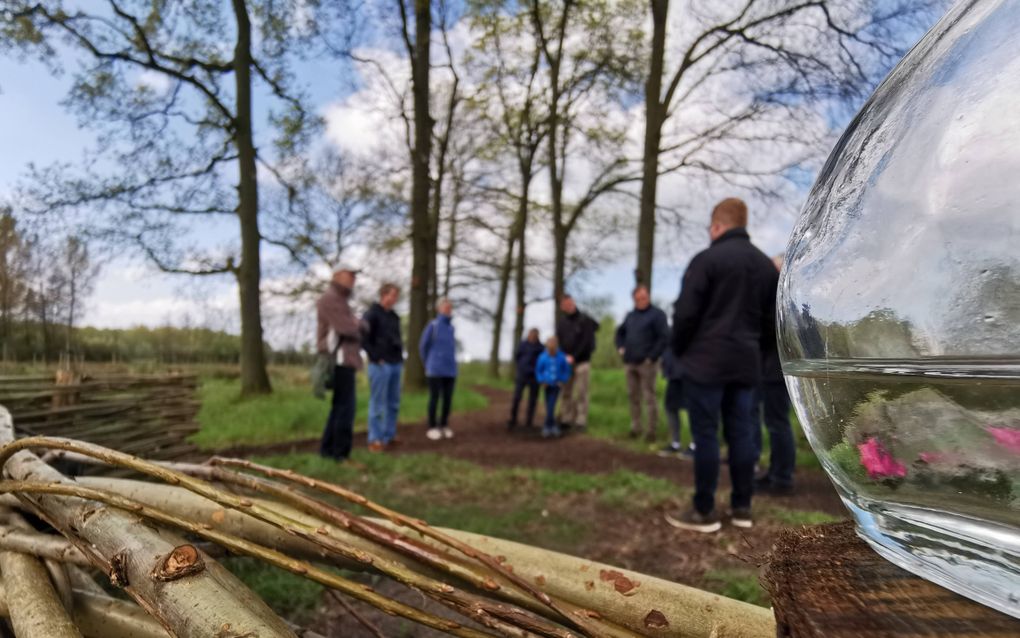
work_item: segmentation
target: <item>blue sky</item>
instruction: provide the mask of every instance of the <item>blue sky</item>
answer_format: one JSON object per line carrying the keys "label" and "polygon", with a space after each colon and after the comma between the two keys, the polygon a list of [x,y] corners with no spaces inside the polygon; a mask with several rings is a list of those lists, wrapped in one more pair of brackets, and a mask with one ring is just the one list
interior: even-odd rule
{"label": "blue sky", "polygon": [[[0,57],[0,160],[0,201],[10,195],[30,162],[44,166],[56,161],[77,162],[94,140],[92,134],[79,128],[75,119],[60,104],[71,82],[68,74],[55,77],[43,64]],[[97,326],[126,327],[139,324],[200,323],[216,328],[235,330],[236,292],[231,278],[203,279],[163,275],[139,258],[125,256],[113,258],[105,264],[93,298],[88,301],[84,321]],[[614,313],[620,317],[630,304],[635,233],[629,229],[614,240],[626,258],[601,268],[569,287],[581,296],[612,296]],[[323,60],[307,62],[300,70],[298,78],[321,109],[341,101],[355,87],[337,62]],[[660,248],[657,255],[654,298],[667,306],[676,297],[683,268],[693,254],[708,244],[707,234],[700,240],[696,237],[685,243],[672,242],[673,249]],[[791,202],[781,212],[756,210],[752,201],[751,235],[768,255],[784,250],[799,202]],[[488,355],[489,326],[461,320],[461,341],[467,344],[465,355],[478,358]],[[551,328],[551,305],[543,302],[529,308],[526,321],[546,331]],[[299,331],[267,327],[271,340],[282,346],[301,339]],[[805,194],[809,176],[800,175]],[[75,62],[64,55],[66,65],[73,68]],[[670,194],[660,191],[660,199]]]}

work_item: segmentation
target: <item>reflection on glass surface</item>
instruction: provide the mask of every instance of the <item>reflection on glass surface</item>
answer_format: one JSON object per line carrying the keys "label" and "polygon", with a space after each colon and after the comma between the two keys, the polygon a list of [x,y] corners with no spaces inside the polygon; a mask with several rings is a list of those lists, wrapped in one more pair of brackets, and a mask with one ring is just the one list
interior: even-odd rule
{"label": "reflection on glass surface", "polygon": [[1015,38],[1020,26],[1020,2],[990,1],[962,2],[933,29],[888,77],[855,119],[829,159],[813,189],[788,250],[780,292],[780,345],[792,397],[814,448],[857,521],[860,532],[877,551],[908,570],[1013,616],[1020,617],[1020,51]]}

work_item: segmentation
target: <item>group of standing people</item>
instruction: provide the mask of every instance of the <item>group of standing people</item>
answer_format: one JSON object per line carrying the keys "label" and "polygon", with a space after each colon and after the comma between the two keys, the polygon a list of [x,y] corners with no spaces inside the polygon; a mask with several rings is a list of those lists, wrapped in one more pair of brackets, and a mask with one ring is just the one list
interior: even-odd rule
{"label": "group of standing people", "polygon": [[[685,273],[671,328],[665,312],[652,304],[647,286],[639,285],[633,291],[634,306],[615,332],[615,346],[625,366],[630,408],[630,437],[655,441],[658,418],[657,380],[660,368],[667,381],[664,405],[671,438],[660,454],[694,458],[695,496],[690,510],[666,516],[671,525],[696,531],[715,532],[722,526],[714,505],[720,467],[719,424],[723,427],[732,486],[730,520],[737,527],[751,527],[751,497],[755,489],[780,495],[792,492],[795,448],[789,416],[790,407],[776,346],[775,305],[781,259],[771,260],[752,244],[746,229],[747,209],[745,202],[731,197],[715,206],[708,229],[712,245],[693,258]],[[546,411],[543,435],[557,437],[564,428],[586,427],[590,361],[599,324],[579,310],[568,295],[561,300],[562,317],[544,352],[535,329],[515,352],[517,375],[509,427],[517,427],[520,403],[526,390],[530,393],[525,425],[533,422],[539,387],[545,387]],[[556,341],[573,373],[566,382],[539,375],[537,363],[542,356],[556,356]],[[762,449],[761,414],[770,435],[771,451],[767,470],[754,476]],[[681,412],[687,409],[692,440],[686,448],[681,442]],[[563,398],[558,417],[554,408],[560,385]]]}
{"label": "group of standing people", "polygon": [[[381,286],[378,299],[361,318],[357,318],[351,307],[351,298],[356,282],[357,270],[345,268],[335,272],[329,286],[317,303],[317,351],[328,358],[329,384],[333,390],[332,403],[320,444],[320,455],[339,461],[347,460],[351,452],[356,404],[356,373],[363,368],[362,349],[368,358],[367,373],[369,388],[368,449],[375,453],[399,445],[397,426],[401,398],[404,351],[400,319],[394,309],[400,297],[400,289],[396,284],[386,283]],[[450,439],[454,435],[448,424],[457,374],[456,341],[452,320],[453,305],[448,299],[442,299],[437,305],[437,317],[424,329],[419,345],[419,351],[424,364],[430,392],[428,407],[428,439],[433,440]]]}
{"label": "group of standing people", "polygon": [[[776,351],[775,313],[779,266],[753,245],[747,232],[746,203],[731,197],[714,206],[708,231],[712,244],[693,258],[685,272],[670,326],[665,312],[651,304],[648,287],[640,285],[633,291],[634,306],[615,333],[615,346],[625,365],[631,415],[630,436],[654,440],[658,416],[656,385],[660,366],[668,382],[665,403],[672,439],[663,452],[694,457],[695,493],[691,506],[683,512],[666,514],[667,521],[678,528],[713,533],[722,527],[715,500],[720,468],[719,424],[727,445],[731,492],[729,518],[734,527],[752,527],[751,500],[755,489],[787,494],[791,490],[795,451],[789,416],[790,405]],[[382,286],[378,300],[359,321],[349,306],[357,272],[339,270],[318,304],[318,350],[335,360],[333,404],[322,440],[321,454],[339,460],[349,456],[354,415],[355,372],[361,368],[361,348],[369,357],[369,450],[380,451],[398,443],[396,432],[403,354],[399,318],[393,310],[401,292],[393,283]],[[517,428],[524,394],[528,394],[524,426],[533,425],[540,390],[545,394],[544,438],[560,437],[565,429],[585,430],[588,420],[590,369],[599,323],[579,309],[570,294],[559,299],[560,316],[554,335],[543,344],[534,328],[515,350],[516,379],[508,428]],[[422,333],[419,348],[429,382],[429,440],[453,438],[448,422],[457,373],[452,304],[446,298],[437,305],[437,316]],[[771,454],[767,472],[754,476],[762,449],[760,405],[770,434]],[[680,409],[687,409],[693,442],[686,448],[681,445]]]}

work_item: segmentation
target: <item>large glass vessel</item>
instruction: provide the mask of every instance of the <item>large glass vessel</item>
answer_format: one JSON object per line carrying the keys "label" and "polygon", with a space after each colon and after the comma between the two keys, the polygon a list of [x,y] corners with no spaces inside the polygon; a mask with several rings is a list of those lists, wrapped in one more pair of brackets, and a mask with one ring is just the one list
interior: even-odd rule
{"label": "large glass vessel", "polygon": [[780,289],[780,343],[788,384],[811,443],[856,521],[860,533],[880,554],[909,571],[1015,617],[1020,617],[1020,39],[1020,1],[961,1],[896,67],[848,128],[821,173],[792,238]]}

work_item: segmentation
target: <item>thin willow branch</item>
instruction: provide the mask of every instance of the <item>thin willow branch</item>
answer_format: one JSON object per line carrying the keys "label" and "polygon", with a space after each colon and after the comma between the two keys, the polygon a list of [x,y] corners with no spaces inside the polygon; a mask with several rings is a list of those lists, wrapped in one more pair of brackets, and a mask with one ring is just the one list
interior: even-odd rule
{"label": "thin willow branch", "polygon": [[331,597],[340,605],[357,621],[362,625],[377,638],[386,638],[386,636],[372,623],[357,612],[344,598],[334,591],[329,591]]}
{"label": "thin willow branch", "polygon": [[[163,582],[152,575],[176,549],[186,544],[183,538],[154,528],[136,516],[86,500],[21,492],[16,495],[22,506],[47,522],[77,546],[97,568],[110,575],[113,582],[122,587],[144,609],[170,631],[181,638],[207,638],[229,624],[235,633],[253,633],[261,636],[294,638],[294,634],[272,610],[231,573],[214,561],[207,561],[203,570]],[[5,457],[2,467],[5,475],[69,485],[70,481],[30,452],[22,451]],[[0,406],[0,443],[14,444],[15,434],[10,413]],[[202,600],[204,604],[196,608],[194,600]]]}
{"label": "thin willow branch", "polygon": [[401,527],[406,527],[435,540],[456,550],[514,584],[573,624],[577,624],[583,630],[596,634],[603,629],[584,618],[585,610],[573,610],[573,614],[567,611],[562,604],[554,601],[546,594],[502,564],[494,557],[438,531],[424,521],[412,518],[373,502],[361,495],[336,485],[298,474],[290,470],[282,470],[258,464],[246,460],[215,457],[208,462],[214,465],[238,467],[258,472],[266,476],[277,478],[302,485],[318,491],[340,497],[349,502],[364,507]]}
{"label": "thin willow branch", "polygon": [[332,538],[324,528],[306,525],[278,513],[274,509],[216,488],[207,482],[124,453],[83,442],[53,437],[27,437],[7,444],[0,451],[0,466],[13,454],[26,449],[37,448],[60,449],[92,456],[111,464],[152,476],[172,485],[179,485],[231,509],[248,512],[252,516],[342,555],[352,560],[369,563],[390,577],[429,596],[435,600],[491,628],[500,629],[505,624],[501,619],[516,623],[526,618],[530,628],[543,628],[542,634],[551,638],[569,638],[570,634],[529,616],[522,610],[491,603],[487,600],[423,575],[405,566],[359,550],[354,550]]}
{"label": "thin willow branch", "polygon": [[343,592],[383,610],[409,619],[432,628],[468,638],[484,638],[492,635],[465,627],[455,622],[440,618],[377,594],[368,587],[315,567],[304,561],[296,560],[276,550],[212,529],[208,525],[186,520],[111,492],[72,484],[6,480],[0,482],[0,493],[29,494],[46,494],[80,498],[102,503],[163,524],[180,529],[224,546],[239,554],[256,558],[329,587]]}

